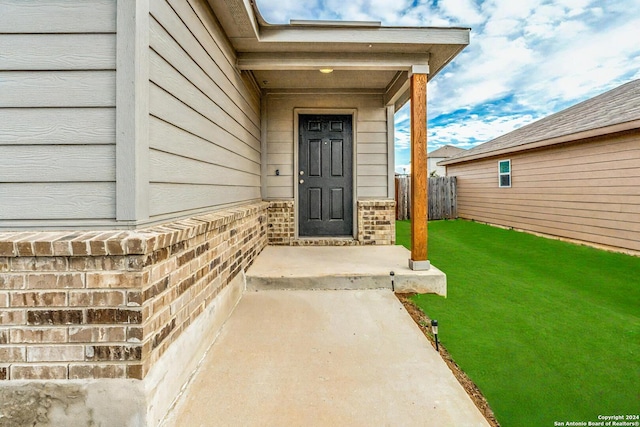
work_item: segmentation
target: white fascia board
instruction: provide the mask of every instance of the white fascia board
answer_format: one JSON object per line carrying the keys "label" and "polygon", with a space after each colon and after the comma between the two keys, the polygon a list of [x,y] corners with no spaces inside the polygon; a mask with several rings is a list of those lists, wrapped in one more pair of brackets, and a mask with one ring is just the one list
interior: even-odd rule
{"label": "white fascia board", "polygon": [[257,6],[252,5],[252,0],[243,0],[244,5],[249,18],[249,20],[255,35],[258,39],[260,36],[261,26],[258,20],[262,18],[257,9]]}
{"label": "white fascia board", "polygon": [[297,27],[282,26],[261,28],[259,41],[269,43],[334,43],[391,44],[424,45],[443,44],[452,44],[467,45],[469,41],[469,28],[436,28],[382,27],[378,28],[366,27],[338,27],[334,26],[322,27],[301,26]]}
{"label": "white fascia board", "polygon": [[379,28],[383,24],[379,21],[350,21],[328,20],[297,20],[291,19],[289,25],[294,26],[306,26],[321,27],[325,26],[340,27],[375,27]]}

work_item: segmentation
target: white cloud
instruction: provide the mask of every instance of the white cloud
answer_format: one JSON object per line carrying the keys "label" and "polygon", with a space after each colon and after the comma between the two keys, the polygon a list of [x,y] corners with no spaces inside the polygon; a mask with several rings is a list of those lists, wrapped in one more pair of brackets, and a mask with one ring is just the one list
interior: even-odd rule
{"label": "white cloud", "polygon": [[479,116],[471,117],[462,121],[458,121],[434,128],[428,129],[428,144],[432,146],[453,145],[467,149],[480,142],[485,142],[530,123],[536,119],[530,115],[515,115],[511,116],[495,116],[483,117]]}
{"label": "white cloud", "polygon": [[588,26],[584,23],[576,20],[571,20],[569,21],[564,21],[559,24],[556,29],[555,34],[565,39],[573,39],[579,36],[581,36],[589,30]]}
{"label": "white cloud", "polygon": [[520,0],[516,1],[512,0],[490,0],[482,3],[482,11],[487,18],[498,19],[515,19],[524,20],[530,15],[531,11],[540,6],[543,2],[539,0]]}
{"label": "white cloud", "polygon": [[463,25],[479,25],[484,21],[484,17],[480,13],[474,1],[470,0],[443,0],[438,3],[439,7],[445,14]]}
{"label": "white cloud", "polygon": [[410,113],[409,104],[407,104],[395,114],[395,123],[396,127],[395,132],[395,145],[397,150],[406,150],[410,148],[410,131],[409,127],[410,121]]}
{"label": "white cloud", "polygon": [[[511,95],[516,109],[548,114],[560,107],[565,108],[568,102],[576,102],[622,83],[637,69],[640,46],[634,36],[640,26],[640,12],[630,13],[630,11],[640,11],[640,0],[610,3],[603,7],[587,0],[527,1],[517,2],[493,0],[483,3],[482,10],[486,17],[486,24],[473,32],[471,43],[447,70],[447,79],[438,78],[438,98],[430,97],[430,113],[441,114],[465,108],[472,110],[494,100]],[[622,10],[620,3],[627,4],[626,13]]]}
{"label": "white cloud", "polygon": [[487,37],[479,40],[462,55],[456,63],[458,67],[451,77],[442,80],[438,77],[429,85],[438,84],[437,93],[428,95],[431,100],[430,109],[432,114],[439,114],[451,112],[459,109],[472,108],[503,97],[513,91],[514,84],[521,74],[526,74],[536,60],[536,53],[527,44],[525,39],[521,37],[514,39],[501,36],[499,37]]}
{"label": "white cloud", "polygon": [[484,36],[491,36],[495,37],[500,36],[506,36],[518,33],[521,29],[522,22],[520,20],[511,18],[500,18],[486,22],[483,33]]}
{"label": "white cloud", "polygon": [[[640,46],[634,38],[630,36],[640,28],[640,17],[622,24],[606,29],[606,31],[586,32],[579,37],[566,36],[563,43],[559,43],[557,48],[548,52],[543,63],[538,65],[534,73],[536,77],[525,87],[526,90],[519,94],[520,98],[526,98],[529,105],[534,104],[534,97],[542,95],[546,103],[552,102],[557,103],[577,102],[582,99],[592,96],[624,82],[624,77],[639,69]],[[537,104],[544,104],[538,99]]]}

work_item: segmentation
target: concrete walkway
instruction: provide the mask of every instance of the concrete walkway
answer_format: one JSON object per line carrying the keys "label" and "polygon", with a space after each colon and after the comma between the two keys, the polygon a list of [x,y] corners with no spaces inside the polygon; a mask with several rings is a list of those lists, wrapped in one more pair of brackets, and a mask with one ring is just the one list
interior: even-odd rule
{"label": "concrete walkway", "polygon": [[224,326],[220,335],[206,355],[197,373],[166,421],[165,426],[394,426],[488,426],[487,422],[392,292],[388,290],[294,291],[273,290],[246,292],[236,309]]}

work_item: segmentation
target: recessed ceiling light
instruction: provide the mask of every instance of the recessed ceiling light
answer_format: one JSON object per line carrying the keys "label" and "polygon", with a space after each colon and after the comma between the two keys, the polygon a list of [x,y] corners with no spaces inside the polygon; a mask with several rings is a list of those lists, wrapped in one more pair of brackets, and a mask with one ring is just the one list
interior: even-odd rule
{"label": "recessed ceiling light", "polygon": [[333,72],[333,69],[329,68],[321,68],[319,71],[324,74],[328,74]]}

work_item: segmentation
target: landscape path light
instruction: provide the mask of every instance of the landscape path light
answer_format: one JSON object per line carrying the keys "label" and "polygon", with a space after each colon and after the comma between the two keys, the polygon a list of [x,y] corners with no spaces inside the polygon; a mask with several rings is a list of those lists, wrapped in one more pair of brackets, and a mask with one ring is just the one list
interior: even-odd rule
{"label": "landscape path light", "polygon": [[434,320],[431,321],[432,334],[433,333],[435,339],[436,351],[440,352],[439,351],[438,336],[438,321],[434,319]]}

